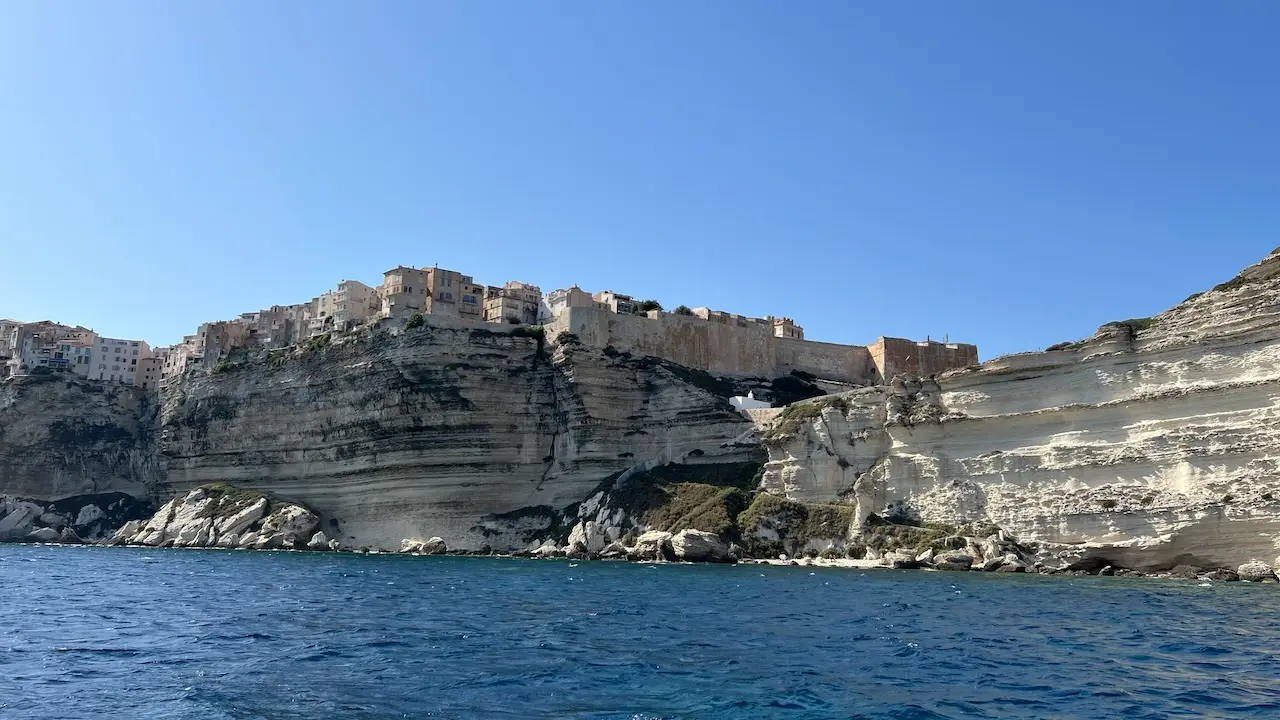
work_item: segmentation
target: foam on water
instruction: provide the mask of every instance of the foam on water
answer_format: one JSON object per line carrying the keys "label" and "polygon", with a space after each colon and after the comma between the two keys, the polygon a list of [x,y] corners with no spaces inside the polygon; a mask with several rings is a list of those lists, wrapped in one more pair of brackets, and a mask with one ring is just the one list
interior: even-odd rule
{"label": "foam on water", "polygon": [[321,718],[1059,718],[1280,717],[1279,587],[1235,583],[1213,585],[1104,578],[1051,578],[971,573],[812,571],[808,568],[668,566],[454,558],[0,546],[0,718],[111,718],[310,719]]}

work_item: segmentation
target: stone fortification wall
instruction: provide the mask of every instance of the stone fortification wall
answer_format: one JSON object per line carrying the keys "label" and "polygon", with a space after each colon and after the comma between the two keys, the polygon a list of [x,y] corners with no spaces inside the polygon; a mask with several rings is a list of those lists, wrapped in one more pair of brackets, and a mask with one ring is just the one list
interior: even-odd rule
{"label": "stone fortification wall", "polygon": [[884,382],[899,374],[911,374],[923,377],[934,375],[950,370],[978,364],[978,351],[976,345],[955,343],[921,342],[904,339],[882,337],[868,347],[879,383]]}
{"label": "stone fortification wall", "polygon": [[658,357],[687,366],[714,373],[774,378],[795,371],[807,372],[825,379],[862,384],[871,383],[875,377],[875,366],[866,347],[777,338],[767,326],[737,326],[708,321],[700,318],[657,312],[653,317],[622,315],[600,308],[570,307],[548,329],[552,338],[560,332],[572,332],[586,345],[600,348],[611,347],[621,352]]}

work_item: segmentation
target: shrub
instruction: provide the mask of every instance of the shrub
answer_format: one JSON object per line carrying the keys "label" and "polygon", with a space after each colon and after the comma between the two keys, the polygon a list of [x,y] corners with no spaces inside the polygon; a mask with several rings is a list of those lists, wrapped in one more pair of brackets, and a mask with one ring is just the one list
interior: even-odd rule
{"label": "shrub", "polygon": [[405,325],[405,329],[413,329],[421,327],[425,325],[425,320],[423,315],[419,313],[415,313],[410,316]]}
{"label": "shrub", "polygon": [[221,359],[213,366],[212,371],[213,374],[220,374],[228,371],[232,369],[232,366],[229,361],[225,359]]}
{"label": "shrub", "polygon": [[541,340],[545,338],[545,331],[543,327],[539,326],[518,326],[511,331],[510,335],[513,337],[518,337],[533,338]]}
{"label": "shrub", "polygon": [[840,557],[840,553],[832,547],[830,547],[823,550],[819,553],[819,557],[826,560],[833,560]]}
{"label": "shrub", "polygon": [[687,306],[682,304],[678,306],[674,309],[674,314],[685,316],[694,316],[694,312]]}
{"label": "shrub", "polygon": [[639,315],[644,315],[653,310],[662,311],[663,307],[658,301],[650,299],[636,302],[632,305],[632,314]]}
{"label": "shrub", "polygon": [[755,537],[756,530],[763,524],[773,529],[784,542],[791,547],[802,547],[813,539],[844,538],[856,514],[856,507],[851,505],[805,503],[786,499],[764,492],[758,492],[749,507],[738,516],[737,521],[745,544],[753,555],[763,556],[766,550]]}
{"label": "shrub", "polygon": [[311,339],[308,343],[307,348],[308,351],[318,351],[328,346],[331,341],[331,333],[325,333]]}
{"label": "shrub", "polygon": [[1116,500],[1108,498],[1101,501],[1100,504],[1103,509],[1108,510],[1114,509],[1117,505]]}

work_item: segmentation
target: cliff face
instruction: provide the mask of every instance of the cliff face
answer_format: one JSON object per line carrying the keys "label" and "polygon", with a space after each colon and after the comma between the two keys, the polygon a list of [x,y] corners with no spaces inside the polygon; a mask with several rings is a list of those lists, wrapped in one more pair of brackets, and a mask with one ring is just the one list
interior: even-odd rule
{"label": "cliff face", "polygon": [[1153,318],[1109,324],[1085,342],[1064,344],[1051,352],[1010,356],[936,379],[900,378],[891,384],[794,406],[763,430],[769,454],[763,488],[798,500],[856,502],[859,521],[871,515],[910,516],[937,523],[992,522],[1070,562],[1159,570],[1176,565],[1233,566],[1254,558],[1272,562],[1280,551],[1280,280],[1280,254],[1275,253],[1237,278]]}
{"label": "cliff face", "polygon": [[560,510],[584,499],[602,480],[632,468],[684,461],[740,461],[745,453],[731,442],[752,428],[727,402],[711,377],[648,359],[586,348],[571,335],[545,339],[518,331],[428,326],[315,349],[296,357],[263,358],[190,379],[166,397],[159,433],[171,493],[215,482],[266,492],[307,505],[321,516],[323,530],[344,545],[395,548],[406,538],[440,536],[454,549],[525,547],[529,538],[562,522]]}
{"label": "cliff face", "polygon": [[0,494],[49,501],[84,495],[120,493],[146,499],[149,488],[163,473],[152,440],[149,421],[155,409],[140,389],[88,382],[65,374],[24,376],[0,383]]}

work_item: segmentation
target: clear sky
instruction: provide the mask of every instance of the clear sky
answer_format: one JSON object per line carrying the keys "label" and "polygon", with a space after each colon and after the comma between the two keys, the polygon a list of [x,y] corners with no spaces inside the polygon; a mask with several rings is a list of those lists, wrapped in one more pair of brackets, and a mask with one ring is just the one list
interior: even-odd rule
{"label": "clear sky", "polygon": [[303,302],[347,278],[376,285],[390,266],[439,264],[493,285],[519,278],[548,290],[572,284],[753,315],[791,315],[813,339],[866,344],[882,334],[976,342],[985,358],[1086,336],[1102,322],[1153,314],[1255,262],[1280,243],[1280,42],[1280,5],[1272,1],[1204,2],[714,2],[317,1],[45,2],[0,3],[0,316],[84,324],[104,334],[172,343],[201,323],[278,303]]}

